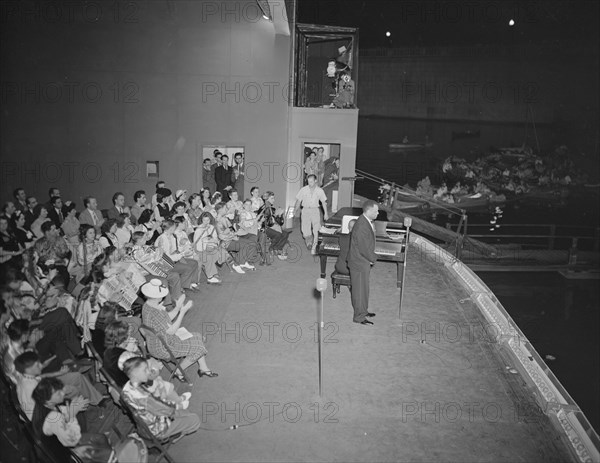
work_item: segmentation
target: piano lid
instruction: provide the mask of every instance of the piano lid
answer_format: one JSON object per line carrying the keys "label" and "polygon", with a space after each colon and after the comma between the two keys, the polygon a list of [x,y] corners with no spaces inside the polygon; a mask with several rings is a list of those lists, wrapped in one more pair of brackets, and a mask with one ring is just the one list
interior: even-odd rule
{"label": "piano lid", "polygon": [[[363,214],[362,208],[343,207],[339,209],[336,214],[332,216],[326,221],[325,225],[329,227],[338,228],[342,227],[342,220],[344,216],[359,216]],[[387,221],[387,212],[381,209],[380,208],[377,220]]]}

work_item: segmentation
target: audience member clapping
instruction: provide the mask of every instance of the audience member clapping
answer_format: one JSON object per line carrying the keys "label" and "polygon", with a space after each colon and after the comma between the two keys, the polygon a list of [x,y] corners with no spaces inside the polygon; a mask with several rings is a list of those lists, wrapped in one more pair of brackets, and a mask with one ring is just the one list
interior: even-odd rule
{"label": "audience member clapping", "polygon": [[[164,298],[168,293],[168,289],[158,280],[154,279],[142,286],[142,293],[146,296],[147,300],[142,309],[142,315],[143,323],[151,328],[164,338],[168,346],[176,357],[185,357],[181,363],[181,368],[185,369],[197,363],[199,376],[216,377],[217,373],[212,372],[208,367],[205,358],[207,351],[203,343],[201,334],[188,332],[185,328],[181,329],[181,325],[185,315],[192,307],[192,301],[185,302],[185,296],[180,297],[176,302],[175,307],[172,311],[168,313],[162,302]],[[148,349],[151,354],[160,358],[168,358],[168,354],[158,340],[151,338],[147,343]]]}
{"label": "audience member clapping", "polygon": [[32,421],[34,432],[46,445],[46,449],[51,451],[56,461],[71,461],[69,447],[81,458],[85,461],[96,462],[108,462],[113,451],[107,438],[104,434],[83,433],[76,415],[87,410],[90,402],[81,396],[76,397],[67,401],[63,382],[56,378],[44,378],[37,385],[32,394],[35,405]]}
{"label": "audience member clapping", "polygon": [[128,404],[138,413],[139,418],[143,420],[153,434],[160,439],[165,439],[178,433],[185,435],[195,432],[200,426],[200,420],[198,415],[185,411],[189,402],[191,394],[187,393],[180,397],[175,398],[173,390],[169,395],[166,388],[150,382],[150,372],[147,361],[141,357],[135,357],[124,361],[123,370],[129,379],[123,389],[123,395]]}

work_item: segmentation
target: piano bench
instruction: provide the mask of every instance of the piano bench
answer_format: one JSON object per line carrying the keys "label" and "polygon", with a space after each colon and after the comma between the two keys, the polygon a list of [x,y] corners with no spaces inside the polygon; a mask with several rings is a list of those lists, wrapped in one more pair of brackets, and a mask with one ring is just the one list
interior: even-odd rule
{"label": "piano bench", "polygon": [[346,286],[351,287],[350,275],[342,274],[335,271],[331,274],[332,287],[333,289],[333,298],[336,298],[336,294],[340,294],[340,286]]}

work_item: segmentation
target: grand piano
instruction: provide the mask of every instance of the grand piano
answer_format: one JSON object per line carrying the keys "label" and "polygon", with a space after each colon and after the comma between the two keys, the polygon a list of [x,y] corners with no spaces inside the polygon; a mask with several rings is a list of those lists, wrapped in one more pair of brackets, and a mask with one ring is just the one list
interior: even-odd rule
{"label": "grand piano", "polygon": [[[390,222],[381,219],[387,218],[381,210],[380,214],[374,222],[376,233],[376,244],[375,251],[378,256],[378,261],[395,262],[397,267],[397,287],[401,289],[407,238],[407,229],[402,223]],[[344,216],[358,216],[362,214],[362,209],[352,208],[342,208],[323,225],[328,229],[336,229],[335,233],[331,234],[319,233],[317,248],[317,254],[320,258],[321,274],[321,278],[326,278],[327,257],[338,257],[340,252],[339,237],[341,233],[342,221]]]}

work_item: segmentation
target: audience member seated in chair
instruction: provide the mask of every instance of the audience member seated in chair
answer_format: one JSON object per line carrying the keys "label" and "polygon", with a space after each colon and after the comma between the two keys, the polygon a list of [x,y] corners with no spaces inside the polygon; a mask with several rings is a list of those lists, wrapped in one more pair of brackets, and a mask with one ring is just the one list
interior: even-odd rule
{"label": "audience member seated in chair", "polygon": [[[184,410],[188,408],[192,392],[186,392],[180,395],[177,392],[174,384],[160,377],[158,367],[160,368],[159,363],[155,358],[145,358],[138,353],[126,351],[119,356],[118,364],[118,368],[125,374],[125,370],[127,361],[133,358],[137,359],[136,364],[142,367],[142,361],[147,364],[147,377],[144,372],[144,378],[148,378],[141,384],[152,396],[160,400],[166,401],[175,405],[178,410]],[[129,382],[129,376],[125,375],[128,379]]]}
{"label": "audience member seated in chair", "polygon": [[[128,379],[119,366],[119,362],[122,354],[126,352],[130,352],[136,356],[142,356],[137,340],[130,336],[130,328],[123,320],[114,320],[106,326],[104,338],[103,361],[103,366],[120,388],[124,386]],[[161,368],[159,362],[156,362],[157,369]]]}
{"label": "audience member seated in chair", "polygon": [[78,266],[75,272],[76,274],[75,278],[78,282],[88,275],[95,258],[103,253],[103,249],[98,240],[96,234],[96,229],[90,225],[85,224],[80,226],[80,243],[77,248],[76,257]]}
{"label": "audience member seated in chair", "polygon": [[99,405],[104,398],[100,393],[87,378],[87,377],[78,372],[71,372],[68,366],[63,366],[60,370],[47,373],[42,372],[44,366],[41,362],[39,356],[33,351],[26,351],[15,359],[14,364],[16,372],[17,381],[16,385],[18,398],[22,409],[31,421],[35,404],[32,397],[33,391],[39,382],[44,378],[58,378],[65,384],[64,388],[65,396],[71,399],[81,395],[93,405]]}
{"label": "audience member seated in chair", "polygon": [[242,268],[237,266],[231,254],[221,245],[215,225],[215,220],[212,214],[208,212],[203,212],[200,217],[198,226],[195,231],[193,237],[193,244],[199,265],[204,267],[208,279],[208,283],[221,283],[217,266],[225,263],[232,268]]}
{"label": "audience member seated in chair", "polygon": [[[256,213],[252,211],[252,205],[251,200],[247,199],[243,203],[243,208],[239,215],[239,222],[237,226],[236,234],[239,236],[241,248],[242,259],[252,264],[262,260],[266,259],[266,255],[259,255],[259,249],[266,250],[266,235],[261,233],[262,243],[259,243],[259,221]],[[255,268],[251,265],[251,271]]]}
{"label": "audience member seated in chair", "polygon": [[226,216],[227,210],[223,203],[217,203],[215,207],[216,215],[215,225],[220,243],[222,247],[232,254],[235,264],[231,266],[235,272],[242,274],[246,272],[242,269],[244,268],[251,270],[255,268],[246,261],[241,266],[239,263],[243,256],[240,256],[241,246],[240,241],[240,237],[233,232],[231,228],[231,223]]}
{"label": "audience member seated in chair", "polygon": [[162,381],[150,380],[150,370],[146,359],[139,357],[134,357],[125,361],[123,365],[123,371],[129,379],[123,388],[123,396],[127,404],[134,409],[136,414],[148,427],[154,436],[162,440],[179,433],[184,435],[194,433],[200,426],[200,418],[195,414],[185,411],[189,404],[190,392],[179,396],[174,392],[172,384]]}
{"label": "audience member seated in chair", "polygon": [[[7,339],[3,339],[2,364],[3,371],[8,378],[16,384],[18,379],[18,375],[15,369],[15,359],[28,350],[30,345],[34,345],[39,340],[43,333],[38,330],[30,331],[30,325],[28,320],[24,319],[17,319],[12,321],[3,334]],[[43,363],[43,369],[55,360],[55,356],[51,356]]]}
{"label": "audience member seated in chair", "polygon": [[101,357],[104,355],[105,345],[106,327],[113,321],[118,320],[125,324],[128,329],[128,333],[136,343],[143,343],[143,338],[139,332],[139,328],[141,324],[141,318],[137,316],[121,316],[120,314],[123,310],[120,305],[112,301],[108,301],[103,304],[99,312],[96,322],[94,330],[91,330],[92,343],[96,351]]}
{"label": "audience member seated in chair", "polygon": [[36,342],[36,348],[41,357],[45,359],[55,354],[57,363],[52,365],[52,369],[57,369],[66,361],[72,361],[82,356],[83,352],[81,345],[81,339],[79,330],[73,318],[69,312],[65,307],[59,307],[59,302],[63,294],[61,289],[50,285],[43,300],[43,304],[39,315],[37,328],[43,332],[43,337]]}
{"label": "audience member seated in chair", "polygon": [[156,247],[162,250],[162,252],[175,263],[171,271],[180,275],[181,285],[184,289],[190,289],[194,291],[198,291],[198,264],[195,260],[185,257],[179,248],[177,239],[174,233],[177,225],[170,219],[166,219],[160,224],[163,232],[156,240]]}
{"label": "audience member seated in chair", "polygon": [[[168,346],[176,357],[185,357],[180,366],[184,370],[197,362],[199,376],[215,377],[219,375],[208,368],[205,358],[207,351],[203,343],[201,333],[190,333],[186,330],[180,329],[184,316],[192,306],[192,300],[184,304],[185,296],[180,297],[177,301],[174,310],[168,313],[162,301],[168,293],[168,289],[158,280],[152,280],[142,286],[142,293],[148,298],[142,309],[143,323],[151,328],[159,335],[163,336]],[[168,358],[169,354],[165,350],[158,339],[147,340],[147,347],[150,354],[158,358]]]}
{"label": "audience member seated in chair", "polygon": [[39,257],[38,264],[44,270],[54,268],[67,281],[71,280],[67,268],[71,253],[65,240],[60,235],[60,231],[51,220],[42,224],[41,229],[44,236],[35,243],[34,248]]}
{"label": "audience member seated in chair", "polygon": [[81,396],[65,401],[64,384],[57,378],[44,378],[37,385],[32,394],[35,405],[32,420],[33,430],[52,452],[58,461],[71,461],[69,447],[83,462],[108,462],[113,450],[105,434],[83,433],[77,418],[78,413],[83,412],[88,408],[90,402]]}
{"label": "audience member seated in chair", "polygon": [[262,221],[262,226],[267,236],[271,241],[271,246],[275,254],[281,260],[287,260],[287,255],[285,252],[285,246],[288,244],[289,234],[293,231],[284,229],[282,227],[284,223],[284,213],[283,209],[276,209],[274,205],[275,200],[275,196],[273,192],[267,191],[264,196],[265,200],[263,206],[258,210],[259,217]]}

